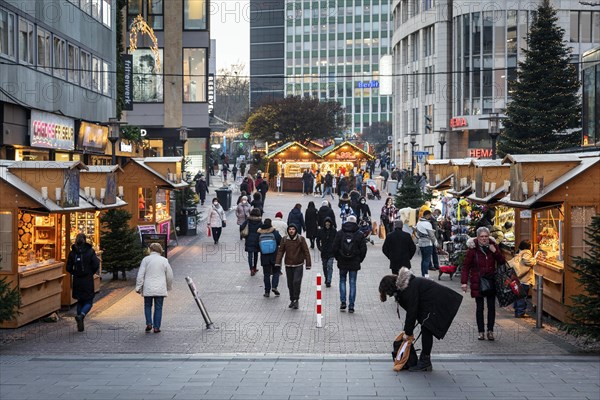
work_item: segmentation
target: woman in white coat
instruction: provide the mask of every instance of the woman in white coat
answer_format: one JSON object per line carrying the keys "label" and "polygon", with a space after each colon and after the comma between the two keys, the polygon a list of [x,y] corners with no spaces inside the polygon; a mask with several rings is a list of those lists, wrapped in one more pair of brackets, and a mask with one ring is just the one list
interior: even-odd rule
{"label": "woman in white coat", "polygon": [[[173,278],[173,272],[167,259],[161,255],[163,251],[162,246],[156,242],[149,245],[150,254],[143,259],[141,263],[136,282],[136,292],[141,294],[144,298],[144,307],[146,323],[146,333],[153,329],[155,333],[159,333],[162,319],[162,311],[164,298],[168,295],[167,291],[171,290]],[[154,316],[152,316],[152,305],[154,302]]]}
{"label": "woman in white coat", "polygon": [[212,231],[212,235],[214,240],[214,245],[218,244],[222,229],[225,225],[226,219],[225,213],[217,198],[213,199],[211,210],[210,208],[207,225]]}

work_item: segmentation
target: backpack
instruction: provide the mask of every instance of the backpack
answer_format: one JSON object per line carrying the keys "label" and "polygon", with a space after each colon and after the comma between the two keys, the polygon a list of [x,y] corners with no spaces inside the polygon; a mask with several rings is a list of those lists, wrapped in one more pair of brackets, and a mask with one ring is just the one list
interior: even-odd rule
{"label": "backpack", "polygon": [[76,250],[75,255],[75,259],[73,265],[73,271],[78,273],[82,273],[84,272],[83,259],[83,253]]}
{"label": "backpack", "polygon": [[354,235],[351,233],[345,233],[344,237],[341,244],[340,250],[340,254],[341,254],[343,258],[349,259],[353,258],[356,254],[355,249],[355,244]]}
{"label": "backpack", "polygon": [[274,254],[277,249],[277,244],[274,233],[264,233],[259,235],[259,244],[260,250],[262,254]]}

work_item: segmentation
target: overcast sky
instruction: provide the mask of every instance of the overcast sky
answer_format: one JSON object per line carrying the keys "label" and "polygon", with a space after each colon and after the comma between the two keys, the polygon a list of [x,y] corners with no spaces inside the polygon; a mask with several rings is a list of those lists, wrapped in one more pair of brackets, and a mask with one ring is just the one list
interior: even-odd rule
{"label": "overcast sky", "polygon": [[249,0],[217,0],[211,2],[210,19],[210,24],[211,38],[216,40],[216,58],[217,70],[224,68],[229,68],[230,65],[242,62],[246,67],[245,72],[249,73]]}

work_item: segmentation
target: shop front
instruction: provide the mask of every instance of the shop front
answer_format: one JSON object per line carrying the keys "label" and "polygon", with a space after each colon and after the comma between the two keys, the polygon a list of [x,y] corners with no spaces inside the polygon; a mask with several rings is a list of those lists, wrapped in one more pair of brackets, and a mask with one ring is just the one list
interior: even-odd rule
{"label": "shop front", "polygon": [[[577,283],[575,274],[570,267],[574,264],[574,257],[583,256],[590,248],[586,241],[586,228],[590,225],[592,217],[600,212],[600,152],[574,154],[505,156],[504,162],[510,165],[510,194],[499,201],[515,210],[515,243],[529,238],[532,243],[537,262],[534,273],[543,277],[543,311],[563,322],[568,321],[568,307],[573,304],[572,296],[580,294],[582,289]],[[534,288],[534,305],[536,300],[536,288]]]}
{"label": "shop front", "polygon": [[441,160],[433,159],[426,161],[426,165],[428,178],[428,183],[427,188],[431,190],[445,191],[453,187],[454,168],[452,167],[450,159],[443,159]]}
{"label": "shop front", "polygon": [[329,171],[333,174],[339,176],[341,172],[346,171],[346,175],[351,171],[355,170],[357,171],[361,169],[366,170],[366,163],[375,159],[375,157],[354,144],[345,140],[343,143],[330,145],[318,153],[322,159],[319,170],[324,174]]}
{"label": "shop front", "polygon": [[273,171],[276,173],[269,175],[269,186],[275,191],[277,187],[277,175],[281,176],[279,182],[281,191],[292,192],[301,192],[303,187],[302,182],[302,176],[305,170],[315,171],[320,168],[321,156],[298,142],[289,142],[272,151],[265,156],[268,161],[267,171]]}
{"label": "shop front", "polygon": [[449,162],[453,169],[453,173],[454,185],[449,191],[454,197],[459,198],[468,196],[472,192],[474,184],[474,172],[475,168],[472,163],[473,158],[466,158],[462,159],[453,159]]}
{"label": "shop front", "polygon": [[0,252],[0,277],[7,277],[20,292],[21,302],[16,318],[0,325],[4,328],[16,328],[61,308],[63,292],[70,298],[70,286],[64,283],[66,274],[65,263],[70,247],[70,221],[73,214],[94,211],[94,206],[79,197],[80,171],[85,170],[86,166],[79,162],[30,162],[0,161]]}
{"label": "shop front", "polygon": [[156,157],[152,158],[133,158],[119,172],[119,181],[123,186],[123,199],[127,204],[127,210],[133,215],[130,223],[132,227],[137,227],[140,232],[147,233],[161,233],[167,235],[167,243],[171,240],[171,236],[174,229],[176,206],[174,190],[182,190],[190,185],[182,179],[182,157]]}

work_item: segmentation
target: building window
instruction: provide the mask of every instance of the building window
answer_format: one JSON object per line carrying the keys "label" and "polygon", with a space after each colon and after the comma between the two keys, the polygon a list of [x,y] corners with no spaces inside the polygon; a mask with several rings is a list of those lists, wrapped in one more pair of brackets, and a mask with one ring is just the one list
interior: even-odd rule
{"label": "building window", "polygon": [[51,66],[51,38],[50,33],[38,27],[37,30],[37,64],[40,68],[49,70]]}
{"label": "building window", "polygon": [[80,59],[81,81],[81,86],[85,88],[91,88],[91,73],[92,75],[91,66],[91,55],[81,50],[80,55]]}
{"label": "building window", "polygon": [[53,61],[54,75],[65,80],[66,76],[66,41],[60,37],[54,36],[53,45]]}
{"label": "building window", "polygon": [[106,95],[110,94],[109,73],[109,65],[108,63],[103,61],[102,64],[102,93]]}
{"label": "building window", "polygon": [[163,30],[163,0],[128,0],[127,13],[128,28],[138,15],[142,15],[150,27],[151,27],[155,30]]}
{"label": "building window", "polygon": [[206,54],[207,52],[205,48],[183,48],[183,102],[206,102],[206,73],[207,65]]}
{"label": "building window", "polygon": [[[163,102],[163,78],[161,73],[157,73],[156,68],[156,58],[153,52],[149,49],[138,49],[133,53],[134,95],[134,102]],[[160,58],[163,59],[163,50],[159,49]]]}
{"label": "building window", "polygon": [[101,92],[101,85],[100,60],[96,57],[92,57],[92,90],[99,92]]}
{"label": "building window", "polygon": [[207,30],[207,20],[206,16],[207,2],[206,0],[184,0],[184,30]]}
{"label": "building window", "polygon": [[33,24],[21,18],[19,20],[19,60],[24,63],[30,64],[34,64],[34,33]]}
{"label": "building window", "polygon": [[112,24],[112,13],[111,0],[103,0],[102,16],[102,20],[103,24],[109,28],[111,28]]}
{"label": "building window", "polygon": [[93,18],[99,21],[100,21],[102,16],[101,5],[101,0],[91,0],[91,14]]}
{"label": "building window", "polygon": [[77,84],[79,81],[79,73],[78,69],[79,69],[78,65],[79,59],[79,48],[71,44],[68,44],[67,56],[68,80],[73,83]]}
{"label": "building window", "polygon": [[0,9],[0,54],[13,58],[15,57],[15,15],[4,10]]}

